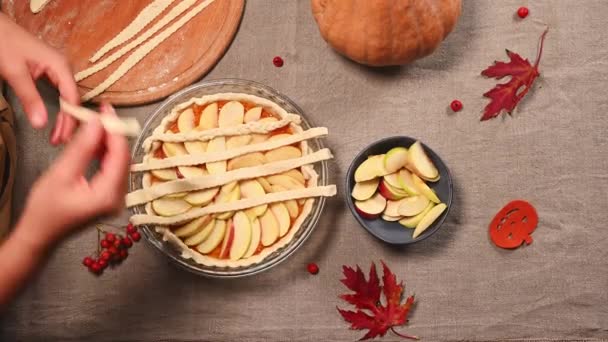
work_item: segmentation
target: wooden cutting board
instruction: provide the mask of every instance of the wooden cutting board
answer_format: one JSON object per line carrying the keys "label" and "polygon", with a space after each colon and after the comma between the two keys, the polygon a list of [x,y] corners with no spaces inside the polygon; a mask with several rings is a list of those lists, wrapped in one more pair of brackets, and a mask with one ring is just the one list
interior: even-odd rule
{"label": "wooden cutting board", "polygon": [[[151,102],[165,97],[189,85],[203,76],[219,61],[230,44],[238,28],[244,9],[244,0],[216,0],[170,37],[158,46],[122,78],[93,101],[107,100],[116,105],[133,105]],[[29,0],[2,0],[2,10],[23,27],[65,54],[69,60],[75,72],[85,69],[91,65],[88,60],[99,49],[127,26],[151,0],[51,0],[40,13],[34,14],[29,10]],[[130,54],[129,53],[116,61],[107,68],[81,81],[78,88],[84,94],[105,80]],[[149,28],[181,0],[177,1],[143,29]],[[110,51],[105,57],[119,48]]]}

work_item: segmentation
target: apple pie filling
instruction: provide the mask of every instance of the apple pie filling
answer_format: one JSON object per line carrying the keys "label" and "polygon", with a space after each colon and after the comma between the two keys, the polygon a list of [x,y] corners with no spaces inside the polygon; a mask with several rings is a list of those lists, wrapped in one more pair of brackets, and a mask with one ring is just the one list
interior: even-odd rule
{"label": "apple pie filling", "polygon": [[288,113],[274,102],[251,95],[230,93],[212,95],[193,99],[174,108],[144,143],[146,154],[142,163],[132,165],[132,172],[143,172],[142,188],[127,195],[127,206],[145,205],[146,214],[134,215],[130,220],[135,224],[151,224],[168,241],[182,249],[182,256],[206,265],[237,267],[259,262],[291,241],[311,210],[316,197],[335,195],[335,186],[317,186],[317,175],[311,164],[332,158],[330,150],[310,151],[306,140],[326,135],[328,130],[322,127],[302,130],[299,116]]}

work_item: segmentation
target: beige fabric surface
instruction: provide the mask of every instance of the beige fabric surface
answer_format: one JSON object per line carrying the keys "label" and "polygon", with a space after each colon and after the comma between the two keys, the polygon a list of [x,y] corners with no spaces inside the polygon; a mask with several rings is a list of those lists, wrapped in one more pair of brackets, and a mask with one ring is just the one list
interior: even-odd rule
{"label": "beige fabric surface", "polygon": [[[351,63],[333,52],[320,37],[307,0],[249,0],[239,33],[226,55],[205,79],[232,77],[258,81],[280,90],[300,105],[314,123],[330,128],[326,143],[337,157],[330,163],[332,182],[339,184],[339,196],[330,200],[315,232],[299,251],[275,269],[250,278],[226,281],[202,279],[177,268],[146,244],[137,245],[124,265],[97,278],[89,275],[79,262],[95,248],[96,234],[91,226],[64,242],[50,258],[47,266],[4,315],[0,324],[0,341],[353,341],[365,333],[348,330],[335,308],[346,306],[336,297],[346,290],[340,282],[342,264],[369,266],[371,261],[385,260],[406,284],[406,293],[416,293],[418,303],[404,332],[421,336],[424,341],[499,340],[608,340],[608,99],[608,0],[464,1],[463,15],[454,32],[434,55],[402,68],[370,69]],[[354,155],[372,141],[392,135],[407,135],[420,138],[439,154],[451,169],[455,183],[454,205],[444,227],[434,237],[407,248],[390,248],[361,229],[344,204],[344,176]],[[493,60],[505,60],[505,47],[534,60],[538,38],[547,23],[550,27],[541,68],[542,77],[512,116],[481,123],[478,119],[487,101],[481,95],[496,83],[478,75]],[[513,251],[498,250],[488,241],[487,226],[496,212],[508,201],[519,198],[531,201],[541,217],[532,245]],[[27,190],[60,151],[47,145],[48,132],[34,132],[19,110],[18,128],[20,176],[16,183],[15,214],[21,211]],[[118,110],[120,114],[137,116],[143,121],[159,104]],[[531,15],[522,22],[513,17],[518,6],[529,5]],[[456,97],[465,104],[460,113],[451,113],[447,105]],[[311,277],[304,267],[313,260],[320,266],[320,274]],[[275,68],[271,61],[276,54],[286,59],[284,68]],[[45,90],[51,111],[57,109],[52,91]],[[383,341],[397,341],[390,333]]]}

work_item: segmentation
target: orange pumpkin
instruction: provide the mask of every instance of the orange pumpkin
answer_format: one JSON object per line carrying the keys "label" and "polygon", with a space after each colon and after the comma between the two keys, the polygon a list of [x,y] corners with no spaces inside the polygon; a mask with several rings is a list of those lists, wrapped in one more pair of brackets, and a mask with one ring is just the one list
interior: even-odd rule
{"label": "orange pumpkin", "polygon": [[311,0],[313,13],[323,38],[336,50],[347,57],[359,63],[374,66],[401,65],[431,54],[453,29],[461,12],[461,0]]}

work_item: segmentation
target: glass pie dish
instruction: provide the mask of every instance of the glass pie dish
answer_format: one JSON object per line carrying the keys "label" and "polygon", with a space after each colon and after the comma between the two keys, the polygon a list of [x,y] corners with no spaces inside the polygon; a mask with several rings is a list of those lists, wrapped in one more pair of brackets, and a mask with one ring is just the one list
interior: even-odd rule
{"label": "glass pie dish", "polygon": [[[184,257],[181,249],[173,243],[166,241],[162,234],[158,232],[155,225],[149,224],[140,225],[141,230],[148,241],[163,254],[182,267],[191,272],[204,276],[222,278],[233,278],[252,275],[271,268],[288,258],[292,254],[305,242],[315,228],[323,209],[325,202],[325,197],[315,197],[310,213],[306,216],[292,238],[283,246],[267,255],[259,262],[244,266],[232,267],[226,267],[207,265],[197,262],[191,258]],[[273,89],[255,82],[235,79],[222,79],[199,83],[182,90],[169,98],[153,113],[146,120],[141,134],[138,138],[132,150],[132,163],[141,163],[147,153],[144,147],[144,142],[170,113],[177,106],[194,98],[210,95],[228,93],[236,93],[256,96],[263,99],[270,100],[289,113],[297,114],[302,118],[299,125],[302,129],[307,130],[314,126],[308,121],[303,112],[296,104],[284,95]],[[317,186],[327,186],[327,162],[324,160],[311,165],[318,176]],[[129,191],[133,192],[142,188],[143,172],[129,174]],[[319,137],[307,140],[309,153],[321,150],[325,147]],[[145,205],[138,205],[130,208],[132,214],[146,214]]]}

